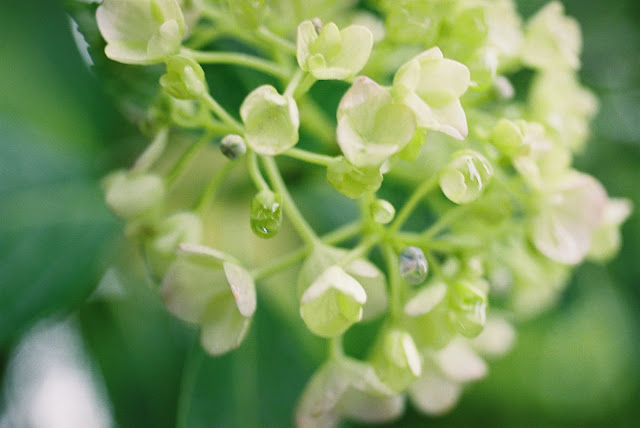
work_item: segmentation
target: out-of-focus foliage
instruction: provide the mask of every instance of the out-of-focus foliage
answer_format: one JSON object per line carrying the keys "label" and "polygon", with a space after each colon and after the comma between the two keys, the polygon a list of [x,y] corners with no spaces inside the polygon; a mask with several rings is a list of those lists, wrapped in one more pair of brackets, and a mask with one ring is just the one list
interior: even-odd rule
{"label": "out-of-focus foliage", "polygon": [[[322,344],[305,330],[285,308],[294,307],[290,274],[284,273],[265,285],[247,341],[234,353],[213,359],[191,349],[196,333],[168,315],[153,292],[132,248],[122,247],[120,226],[104,205],[99,180],[109,170],[128,163],[141,149],[143,139],[119,113],[80,57],[72,37],[71,26],[59,3],[34,0],[4,0],[0,5],[0,372],[4,374],[7,362],[21,335],[35,322],[47,316],[76,316],[92,358],[103,375],[114,419],[122,427],[170,427],[179,422],[191,427],[228,426],[288,426],[299,392],[319,362],[315,359]],[[637,209],[623,227],[623,246],[617,259],[604,266],[588,264],[579,268],[557,310],[520,327],[517,345],[509,356],[492,364],[489,378],[469,388],[459,407],[446,417],[429,420],[429,426],[634,426],[640,416],[640,216]],[[577,160],[578,166],[597,177],[612,195],[628,197],[638,205],[640,196],[640,7],[636,0],[566,0],[566,11],[581,23],[584,40],[582,82],[597,94],[601,102],[592,137]],[[311,199],[313,181],[292,184],[311,222],[327,230],[347,219],[355,208],[333,193],[325,195],[337,201],[323,205],[345,207],[329,213]],[[216,214],[229,220],[226,229],[216,227],[221,240],[233,236],[239,243],[251,234],[249,226],[233,218],[236,210],[245,208],[250,201],[235,198],[230,190],[225,196],[229,203]],[[244,94],[233,94],[232,86],[212,83],[218,95],[237,110]],[[250,87],[251,72],[236,76],[222,68],[215,79],[232,79],[241,88]],[[411,409],[394,426],[425,426],[425,418]],[[356,340],[373,327],[357,325],[347,352],[360,356],[362,344]],[[147,94],[140,85],[123,110],[130,114]],[[546,2],[519,0],[520,11],[528,17]],[[117,270],[137,266],[137,275],[126,280]],[[118,268],[100,281],[110,261],[116,260]],[[121,65],[113,73],[136,73],[133,68]],[[390,192],[381,196],[393,203],[401,197]],[[134,89],[112,86],[106,91],[129,91]],[[88,300],[100,282],[100,293]],[[332,90],[315,96],[330,98]],[[236,185],[244,199],[243,183]],[[252,256],[260,257],[259,245]]]}

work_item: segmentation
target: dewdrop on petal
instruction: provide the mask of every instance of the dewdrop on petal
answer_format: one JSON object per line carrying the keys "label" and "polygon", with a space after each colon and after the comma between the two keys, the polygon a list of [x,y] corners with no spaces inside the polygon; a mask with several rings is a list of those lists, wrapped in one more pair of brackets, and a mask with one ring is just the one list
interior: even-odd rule
{"label": "dewdrop on petal", "polygon": [[471,202],[477,199],[482,193],[490,181],[493,173],[492,167],[487,159],[479,153],[471,150],[466,150],[455,153],[452,160],[441,173],[439,183],[444,195],[453,202],[459,204],[463,204]]}

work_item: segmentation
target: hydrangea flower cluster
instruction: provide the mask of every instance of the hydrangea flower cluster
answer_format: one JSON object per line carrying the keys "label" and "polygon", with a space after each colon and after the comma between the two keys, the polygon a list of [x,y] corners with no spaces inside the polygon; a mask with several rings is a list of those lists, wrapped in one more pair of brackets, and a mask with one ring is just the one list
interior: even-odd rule
{"label": "hydrangea flower cluster", "polygon": [[[610,198],[598,180],[573,168],[572,157],[583,148],[598,104],[593,94],[579,83],[581,36],[577,21],[565,15],[561,3],[551,2],[523,24],[512,0],[376,0],[369,3],[375,13],[357,9],[353,2],[276,0],[104,0],[95,13],[109,59],[130,65],[166,64],[166,71],[157,84],[161,99],[149,111],[166,110],[154,118],[155,138],[131,169],[111,173],[104,181],[107,205],[125,221],[128,238],[138,242],[169,313],[200,328],[203,349],[215,356],[241,346],[256,308],[256,282],[299,262],[297,289],[299,317],[312,334],[328,339],[330,352],[303,392],[294,418],[299,427],[332,427],[345,418],[368,422],[388,421],[400,416],[408,399],[425,414],[442,414],[454,406],[466,384],[486,375],[487,360],[507,353],[515,338],[513,322],[551,307],[561,293],[572,268],[586,259],[608,261],[620,247],[619,227],[632,211],[629,200]],[[208,205],[233,168],[242,168],[255,186],[255,195],[245,214],[254,234],[267,240],[278,233],[285,216],[302,239],[302,246],[291,254],[250,268],[204,239]],[[280,156],[297,159],[301,171],[324,168],[328,184],[346,197],[358,201],[361,217],[327,237],[320,237],[299,210],[277,165]],[[203,144],[217,145],[227,160],[212,176],[197,207],[178,210],[168,200],[168,189]],[[205,69],[220,64],[251,68],[265,76],[264,83],[246,93],[238,111],[227,111],[210,91]],[[342,337],[355,323],[384,318],[365,360],[344,353]],[[321,89],[325,80],[343,81],[345,89],[335,112],[335,123],[326,117],[309,91],[315,84]],[[165,177],[155,166],[168,158],[167,149],[181,129],[200,134]],[[409,198],[397,207],[376,195],[387,181],[405,188]],[[517,94],[509,79],[526,68],[534,75],[528,88]],[[324,152],[310,151],[301,134],[325,141]],[[202,50],[202,46],[242,46],[242,51]],[[212,44],[220,37],[232,38],[236,44]],[[415,227],[405,227],[412,215]]]}

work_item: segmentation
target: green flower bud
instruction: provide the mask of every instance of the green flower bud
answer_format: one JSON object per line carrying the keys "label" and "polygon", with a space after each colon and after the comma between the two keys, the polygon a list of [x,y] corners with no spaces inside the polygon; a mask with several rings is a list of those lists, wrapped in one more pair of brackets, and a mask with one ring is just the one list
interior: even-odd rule
{"label": "green flower bud", "polygon": [[473,283],[463,280],[461,280],[452,285],[450,290],[449,299],[450,312],[449,315],[452,326],[461,334],[466,337],[475,337],[480,334],[485,325],[486,319],[487,300],[486,291],[482,290],[483,286],[488,287],[482,280],[477,280]]}
{"label": "green flower bud", "polygon": [[420,284],[425,280],[428,270],[428,264],[423,251],[417,247],[408,247],[403,249],[399,257],[399,267],[402,278],[410,284]]}
{"label": "green flower bud", "polygon": [[299,115],[296,103],[292,97],[280,95],[274,87],[269,85],[264,85],[257,88],[246,97],[240,108],[240,114],[244,123],[246,143],[256,152],[263,155],[275,155],[283,152],[294,146],[298,141]]}
{"label": "green flower bud", "polygon": [[300,314],[307,327],[315,334],[325,338],[335,337],[341,335],[352,325],[362,319],[364,305],[367,299],[366,292],[358,282],[341,268],[337,266],[331,266],[322,273],[309,287],[302,295],[300,305]]}
{"label": "green flower bud", "polygon": [[379,423],[395,419],[401,415],[404,409],[404,400],[401,395],[393,393],[385,384],[380,381],[371,365],[348,357],[342,357],[329,359],[313,376],[305,388],[296,410],[296,427],[335,427],[339,425],[342,417],[367,423]]}
{"label": "green flower bud", "polygon": [[491,133],[490,142],[508,156],[513,156],[520,153],[526,148],[523,143],[524,137],[521,128],[515,123],[509,120],[502,118],[497,123]]}
{"label": "green flower bud", "polygon": [[416,379],[421,375],[421,359],[416,346],[410,334],[403,330],[392,328],[383,331],[374,349],[370,360],[380,380],[392,390],[396,392],[402,392]]}
{"label": "green flower bud", "polygon": [[279,193],[275,193],[269,190],[262,190],[252,199],[251,206],[251,218],[250,222],[252,230],[256,236],[266,239],[275,236],[280,229],[282,222],[282,198]]}
{"label": "green flower bud", "polygon": [[309,72],[317,79],[345,79],[356,75],[365,65],[368,60],[373,44],[373,35],[368,28],[358,25],[353,25],[341,30],[332,22],[323,26],[319,34],[313,21],[304,21],[299,25],[297,35],[297,60],[302,69]]}
{"label": "green flower bud", "polygon": [[222,139],[220,145],[220,149],[224,156],[232,160],[234,160],[242,156],[246,153],[246,144],[244,139],[240,136],[236,134],[229,134]]}
{"label": "green flower bud", "polygon": [[228,256],[210,248],[191,244],[180,244],[176,259],[169,268],[162,283],[161,292],[164,302],[169,312],[181,319],[201,326],[201,344],[207,352],[213,355],[220,355],[238,347],[246,335],[256,306],[256,298],[255,287],[251,275]]}
{"label": "green flower bud", "polygon": [[477,152],[470,150],[464,150],[454,154],[452,160],[440,174],[440,186],[445,196],[453,202],[459,204],[465,204],[476,200],[482,193],[489,183],[493,173],[492,168],[489,162],[484,156]]}
{"label": "green flower bud", "polygon": [[379,167],[367,168],[358,168],[353,165],[343,157],[339,157],[330,164],[327,168],[327,181],[337,190],[346,196],[352,199],[356,199],[369,192],[375,192],[380,188],[383,178]]}
{"label": "green flower bud", "polygon": [[441,282],[436,282],[422,287],[413,297],[409,299],[404,308],[405,320],[405,325],[420,349],[426,347],[441,348],[447,344],[456,333],[451,324],[449,318],[449,307],[447,299],[447,285]]}
{"label": "green flower bud", "polygon": [[263,20],[267,3],[267,0],[228,0],[227,3],[235,19],[241,26],[249,28],[256,28],[260,26]]}
{"label": "green flower bud", "polygon": [[417,119],[417,126],[439,131],[461,140],[465,138],[468,132],[466,117],[459,100],[471,84],[469,70],[461,63],[445,58],[439,48],[435,47],[415,57],[400,67],[394,78],[393,85],[394,96],[403,103],[412,109]]}
{"label": "green flower bud", "polygon": [[370,209],[374,221],[380,224],[386,224],[390,223],[393,219],[395,215],[395,209],[391,203],[385,200],[380,199],[376,199],[371,205]]}
{"label": "green flower bud", "polygon": [[126,171],[121,170],[110,174],[104,180],[103,184],[105,191],[105,195],[106,203],[113,212],[120,217],[127,220],[156,217],[160,213],[164,201],[165,191],[163,180],[157,175],[148,173],[138,174],[132,174]]}
{"label": "green flower bud", "polygon": [[183,56],[172,56],[167,62],[167,73],[160,78],[160,83],[168,94],[173,97],[186,100],[199,98],[208,91],[204,71],[198,63],[190,58]]}
{"label": "green flower bud", "polygon": [[338,124],[337,129],[337,138],[339,146],[347,159],[354,165],[358,167],[373,167],[381,165],[387,158],[396,153],[409,143],[414,134],[416,125],[414,115],[407,106],[394,102],[390,92],[367,77],[363,76],[357,78],[353,85],[344,95],[339,105],[337,113]]}
{"label": "green flower bud", "polygon": [[154,277],[159,279],[163,277],[173,260],[175,260],[175,251],[180,243],[191,243],[195,244],[200,243],[202,239],[203,229],[202,222],[199,216],[190,212],[181,212],[170,216],[161,221],[156,228],[154,236],[149,239],[145,242],[145,256],[150,272]]}
{"label": "green flower bud", "polygon": [[167,58],[178,53],[185,33],[185,24],[183,14],[176,0],[104,0],[96,12],[97,23],[100,31],[107,43],[105,50],[106,56],[115,61],[130,64],[151,64],[161,62]]}
{"label": "green flower bud", "polygon": [[579,25],[575,19],[564,15],[564,7],[560,2],[555,1],[548,4],[530,19],[527,25],[522,53],[522,59],[524,63],[532,67],[544,70],[576,70],[581,66],[579,57],[582,46],[581,34]]}

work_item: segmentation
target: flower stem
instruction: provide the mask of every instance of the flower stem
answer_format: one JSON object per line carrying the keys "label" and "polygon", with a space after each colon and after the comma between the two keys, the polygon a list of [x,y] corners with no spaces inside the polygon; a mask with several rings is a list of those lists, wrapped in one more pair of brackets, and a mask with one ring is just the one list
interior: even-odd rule
{"label": "flower stem", "polygon": [[174,183],[176,179],[180,176],[197,152],[205,145],[209,142],[213,134],[212,132],[205,132],[203,136],[194,143],[185,151],[174,165],[167,175],[165,179],[167,186],[169,186]]}
{"label": "flower stem", "polygon": [[260,171],[257,159],[257,155],[253,150],[249,149],[247,160],[247,167],[251,178],[255,185],[259,191],[266,190],[270,190],[270,187],[262,175]]}
{"label": "flower stem", "polygon": [[146,172],[162,155],[166,147],[168,140],[168,127],[163,127],[156,135],[154,139],[137,159],[130,172]]}
{"label": "flower stem", "polygon": [[208,64],[225,64],[236,65],[254,69],[278,78],[288,78],[290,74],[289,70],[271,61],[261,58],[246,54],[233,52],[208,52],[193,50],[186,48],[182,48],[182,53],[192,58],[199,63]]}
{"label": "flower stem", "polygon": [[285,90],[284,95],[287,96],[293,96],[298,87],[305,76],[305,72],[301,69],[299,69],[294,75],[289,82]]}
{"label": "flower stem", "polygon": [[226,161],[215,176],[211,180],[208,184],[199,201],[196,206],[195,211],[202,215],[210,205],[215,196],[216,191],[218,190],[220,185],[226,177],[236,164],[236,162],[232,161]]}
{"label": "flower stem", "polygon": [[296,45],[290,41],[274,33],[266,27],[262,26],[257,30],[257,36],[264,41],[274,46],[280,50],[288,53],[294,55],[296,54]]}
{"label": "flower stem", "polygon": [[201,98],[206,107],[208,108],[220,118],[224,123],[233,128],[234,132],[236,132],[240,134],[244,134],[244,131],[241,123],[240,123],[229,114],[208,92]]}
{"label": "flower stem", "polygon": [[392,233],[397,232],[411,214],[422,198],[436,187],[438,183],[438,177],[436,176],[428,180],[426,180],[419,186],[415,190],[409,199],[398,213],[394,221],[389,228],[389,232]]}
{"label": "flower stem", "polygon": [[335,159],[334,157],[326,155],[319,154],[296,148],[291,148],[281,154],[283,155],[314,164],[322,166],[327,166],[331,164]]}
{"label": "flower stem", "polygon": [[177,420],[176,424],[178,428],[188,428],[188,422],[192,399],[197,380],[197,373],[201,366],[205,356],[197,336],[196,335],[192,348],[186,358],[184,369],[180,386],[180,391],[178,399]]}
{"label": "flower stem", "polygon": [[274,189],[282,195],[285,209],[285,212],[302,239],[310,246],[317,245],[320,241],[318,237],[300,212],[292,198],[283,180],[275,160],[271,157],[262,156],[262,159],[266,169],[267,174],[272,184]]}
{"label": "flower stem", "polygon": [[390,289],[390,313],[392,318],[397,319],[402,315],[402,303],[403,285],[400,279],[401,278],[399,270],[397,254],[395,252],[393,248],[390,244],[384,244],[383,250],[388,270],[389,283]]}

